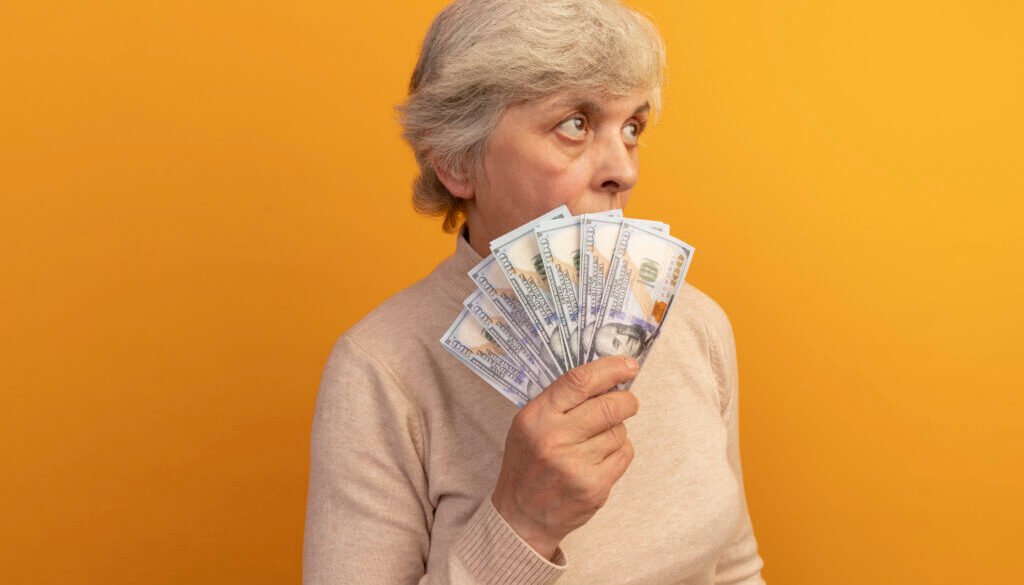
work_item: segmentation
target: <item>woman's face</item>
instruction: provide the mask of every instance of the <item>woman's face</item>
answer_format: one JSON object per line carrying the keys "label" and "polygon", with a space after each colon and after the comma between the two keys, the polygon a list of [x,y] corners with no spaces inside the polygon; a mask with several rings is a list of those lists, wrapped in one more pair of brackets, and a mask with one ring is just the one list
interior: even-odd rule
{"label": "woman's face", "polygon": [[624,207],[638,178],[639,165],[637,140],[647,122],[649,110],[647,91],[641,90],[625,97],[612,97],[596,95],[557,95],[544,100],[513,105],[506,109],[486,146],[483,157],[483,176],[472,183],[472,202],[468,207],[471,235],[474,229],[484,231],[488,240],[505,233],[562,204],[566,204],[574,214],[602,211]]}

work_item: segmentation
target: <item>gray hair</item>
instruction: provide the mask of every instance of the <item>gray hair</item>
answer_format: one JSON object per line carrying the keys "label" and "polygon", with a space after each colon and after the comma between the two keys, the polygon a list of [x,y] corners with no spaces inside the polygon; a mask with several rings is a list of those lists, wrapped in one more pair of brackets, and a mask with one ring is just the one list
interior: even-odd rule
{"label": "gray hair", "polygon": [[434,164],[460,177],[479,172],[486,143],[507,105],[541,99],[566,91],[597,91],[610,96],[623,96],[643,88],[650,91],[649,101],[654,114],[659,110],[665,58],[664,44],[651,20],[614,0],[456,0],[441,11],[428,31],[409,85],[409,98],[398,110],[404,136],[414,151],[421,173],[414,182],[413,205],[420,213],[444,217],[444,230],[453,231],[463,211],[463,200],[453,196],[436,176]]}

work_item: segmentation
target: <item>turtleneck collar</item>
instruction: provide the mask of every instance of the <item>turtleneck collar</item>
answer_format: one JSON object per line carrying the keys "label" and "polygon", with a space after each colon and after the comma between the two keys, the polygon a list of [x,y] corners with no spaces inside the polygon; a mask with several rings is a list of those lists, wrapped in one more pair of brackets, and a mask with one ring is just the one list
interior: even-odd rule
{"label": "turtleneck collar", "polygon": [[468,239],[468,230],[464,225],[457,234],[454,252],[437,266],[431,275],[438,280],[441,289],[457,298],[460,303],[466,297],[476,288],[473,282],[466,273],[484,259],[473,249]]}

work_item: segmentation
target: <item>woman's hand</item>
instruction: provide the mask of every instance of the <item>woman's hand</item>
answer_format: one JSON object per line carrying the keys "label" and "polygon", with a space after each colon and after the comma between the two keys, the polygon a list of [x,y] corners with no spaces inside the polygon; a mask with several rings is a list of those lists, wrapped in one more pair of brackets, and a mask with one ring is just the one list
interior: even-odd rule
{"label": "woman's hand", "polygon": [[544,557],[550,559],[565,536],[588,521],[607,500],[612,486],[623,474],[633,459],[633,448],[622,421],[638,412],[638,400],[632,392],[603,392],[633,378],[639,366],[633,358],[607,357],[578,367],[565,374],[528,403],[515,417],[507,435],[502,467],[492,499],[495,508],[517,533]]}

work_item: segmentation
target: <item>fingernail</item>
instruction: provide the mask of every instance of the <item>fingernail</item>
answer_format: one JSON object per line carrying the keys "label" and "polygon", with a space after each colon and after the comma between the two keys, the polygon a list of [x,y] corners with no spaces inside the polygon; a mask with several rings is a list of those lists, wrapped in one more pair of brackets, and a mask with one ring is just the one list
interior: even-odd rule
{"label": "fingernail", "polygon": [[639,366],[637,360],[631,357],[626,357],[626,364],[629,369],[633,371],[637,370]]}

